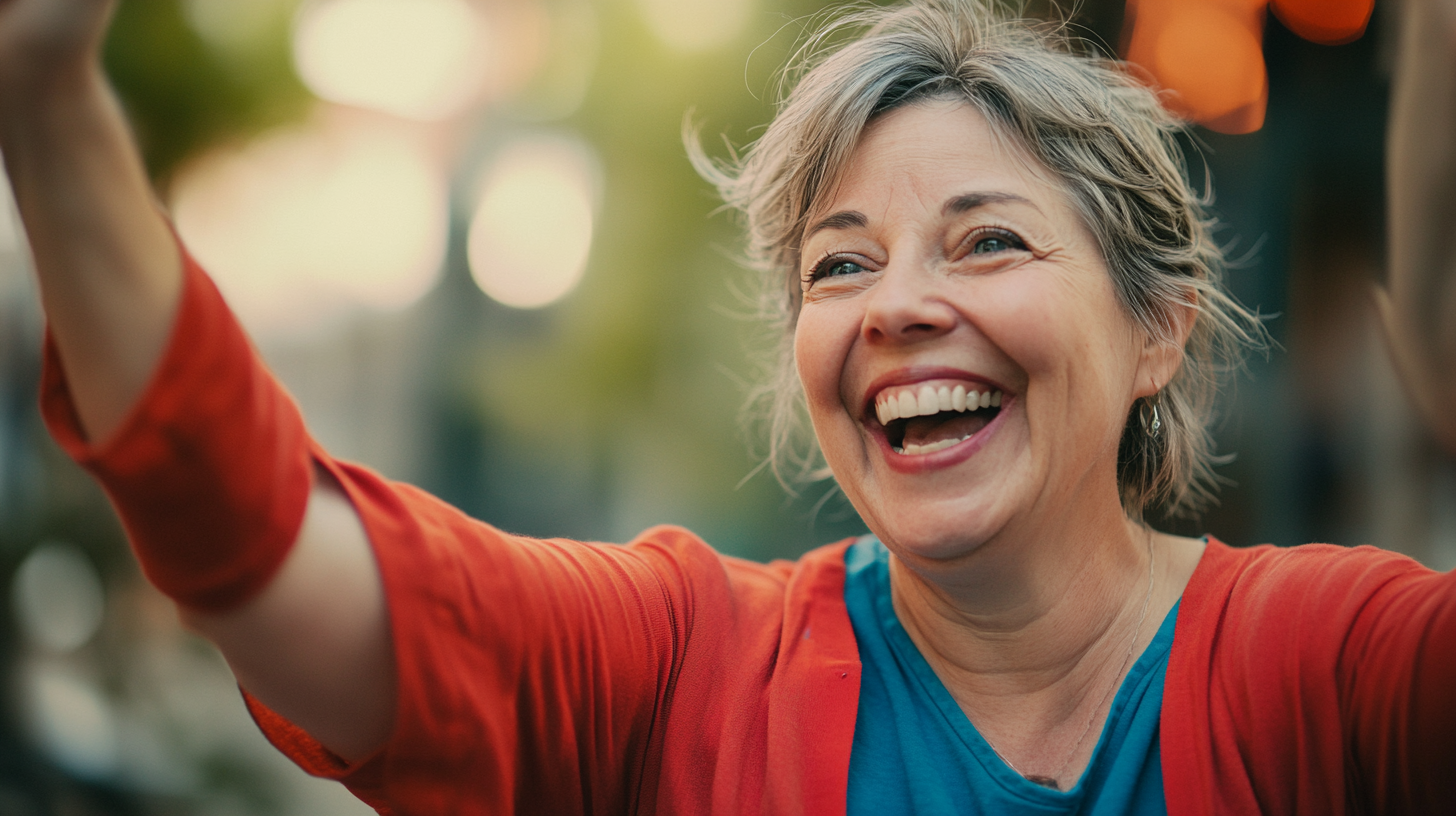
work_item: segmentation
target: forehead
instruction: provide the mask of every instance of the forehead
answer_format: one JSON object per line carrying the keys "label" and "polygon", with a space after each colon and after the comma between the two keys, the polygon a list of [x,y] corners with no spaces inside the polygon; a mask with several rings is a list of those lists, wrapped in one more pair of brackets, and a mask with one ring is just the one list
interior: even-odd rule
{"label": "forehead", "polygon": [[882,115],[868,126],[830,193],[815,204],[809,221],[812,225],[826,214],[845,209],[869,212],[909,196],[937,206],[950,197],[972,192],[1009,193],[1030,200],[1050,215],[1051,209],[1070,215],[1072,200],[1051,172],[1027,151],[1014,136],[1000,132],[974,107],[959,101],[937,100],[914,103]]}

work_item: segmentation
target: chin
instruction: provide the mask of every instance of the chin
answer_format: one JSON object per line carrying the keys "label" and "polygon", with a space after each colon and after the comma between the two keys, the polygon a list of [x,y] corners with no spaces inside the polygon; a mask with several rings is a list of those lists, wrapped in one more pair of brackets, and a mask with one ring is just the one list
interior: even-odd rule
{"label": "chin", "polygon": [[872,520],[865,518],[869,527],[891,551],[904,558],[917,562],[946,562],[958,560],[974,554],[992,537],[992,530],[986,529],[983,513],[937,518],[934,513],[896,514],[896,518],[878,517]]}

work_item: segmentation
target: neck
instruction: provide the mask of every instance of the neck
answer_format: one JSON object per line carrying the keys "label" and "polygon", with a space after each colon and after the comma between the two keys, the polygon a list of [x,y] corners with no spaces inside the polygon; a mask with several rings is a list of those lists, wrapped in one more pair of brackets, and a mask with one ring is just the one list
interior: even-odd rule
{"label": "neck", "polygon": [[1148,586],[1148,530],[1122,517],[1107,530],[1077,530],[1059,539],[1043,535],[1033,540],[990,540],[973,553],[950,564],[913,563],[896,556],[891,562],[891,583],[896,612],[909,633],[939,672],[943,668],[976,692],[994,695],[1023,694],[1054,685],[1097,652],[1099,645],[1125,631],[1139,611]]}
{"label": "neck", "polygon": [[1160,536],[1119,514],[1113,523],[1056,536],[1042,529],[1037,536],[991,541],[952,564],[911,563],[897,556],[891,559],[891,586],[896,613],[910,637],[979,731],[1011,767],[1030,778],[1053,781],[1064,790],[1075,784],[1089,760],[1116,688],[1181,592],[1201,551],[1200,543]]}

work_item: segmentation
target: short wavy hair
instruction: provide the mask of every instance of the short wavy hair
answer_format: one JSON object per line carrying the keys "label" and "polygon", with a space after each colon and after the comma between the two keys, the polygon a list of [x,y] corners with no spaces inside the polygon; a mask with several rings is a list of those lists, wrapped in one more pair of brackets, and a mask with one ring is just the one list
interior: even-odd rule
{"label": "short wavy hair", "polygon": [[832,17],[807,39],[783,76],[788,91],[763,135],[740,155],[716,161],[704,156],[695,137],[687,140],[694,164],[746,221],[749,263],[766,273],[762,309],[780,332],[773,372],[754,398],[769,405],[768,460],[783,482],[828,476],[820,451],[807,438],[803,393],[794,365],[792,337],[801,301],[797,271],[806,221],[822,198],[831,195],[866,127],[888,111],[933,98],[959,100],[983,114],[999,137],[1013,140],[1039,161],[1064,188],[1100,246],[1121,304],[1141,330],[1155,342],[1178,343],[1174,310],[1191,305],[1197,312],[1179,371],[1157,396],[1163,431],[1152,437],[1141,429],[1142,400],[1132,406],[1121,437],[1117,476],[1124,510],[1137,519],[1150,506],[1161,505],[1168,515],[1196,515],[1213,497],[1216,458],[1210,430],[1220,380],[1241,363],[1247,350],[1267,343],[1260,319],[1231,298],[1223,288],[1224,256],[1211,234],[1210,197],[1194,190],[1176,135],[1184,125],[1160,104],[1157,94],[1117,62],[1102,58],[1059,24],[1016,19],[993,0],[914,0],[891,8],[857,6]]}

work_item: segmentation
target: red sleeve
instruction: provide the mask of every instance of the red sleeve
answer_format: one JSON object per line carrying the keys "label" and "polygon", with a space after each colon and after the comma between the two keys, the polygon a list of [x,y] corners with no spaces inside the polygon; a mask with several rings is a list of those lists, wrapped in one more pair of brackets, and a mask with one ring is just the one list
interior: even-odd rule
{"label": "red sleeve", "polygon": [[692,576],[724,576],[724,566],[705,544],[683,531],[659,528],[629,547],[522,539],[474,521],[423,492],[331,458],[308,437],[297,408],[263,365],[212,283],[190,258],[186,260],[183,294],[171,338],[151,382],[114,437],[96,445],[84,440],[53,343],[47,345],[42,399],[45,418],[60,444],[99,480],[116,506],[147,576],[172,597],[191,606],[217,609],[243,602],[269,582],[296,537],[310,492],[313,461],[337,477],[364,523],[384,580],[398,673],[397,715],[391,738],[377,757],[351,767],[292,724],[250,698],[249,707],[272,742],[311,773],[340,779],[364,800],[384,813],[442,814],[623,812],[656,781],[643,768],[660,765],[660,723],[686,634],[692,629]]}
{"label": "red sleeve", "polygon": [[262,589],[286,557],[303,517],[312,483],[306,432],[296,405],[269,374],[213,284],[185,252],[183,290],[169,343],[148,386],[112,437],[98,444],[87,440],[77,418],[54,340],[46,334],[40,404],[47,427],[63,449],[99,481],[116,508],[147,578],[175,600],[193,608],[217,610],[237,605]]}
{"label": "red sleeve", "polygon": [[624,812],[651,791],[661,759],[661,729],[691,621],[693,572],[723,571],[715,553],[685,531],[659,527],[626,547],[510,536],[465,516],[421,491],[389,482],[363,468],[327,461],[360,511],[384,576],[398,674],[397,709],[393,733],[381,753],[357,766],[344,763],[295,726],[250,699],[255,718],[273,743],[311,773],[342,780],[356,795],[384,813],[491,814],[525,812],[561,814]]}
{"label": "red sleeve", "polygon": [[1162,726],[1162,753],[1169,813],[1175,816],[1255,812],[1266,814],[1435,813],[1447,811],[1456,793],[1456,637],[1456,574],[1437,574],[1403,556],[1369,547],[1349,549],[1322,545],[1234,550],[1213,540],[1183,596],[1166,682]]}
{"label": "red sleeve", "polygon": [[1339,671],[1346,730],[1351,736],[1356,796],[1370,813],[1431,814],[1456,809],[1456,573],[1437,574],[1421,569],[1404,569],[1387,577],[1361,608],[1341,656]]}

